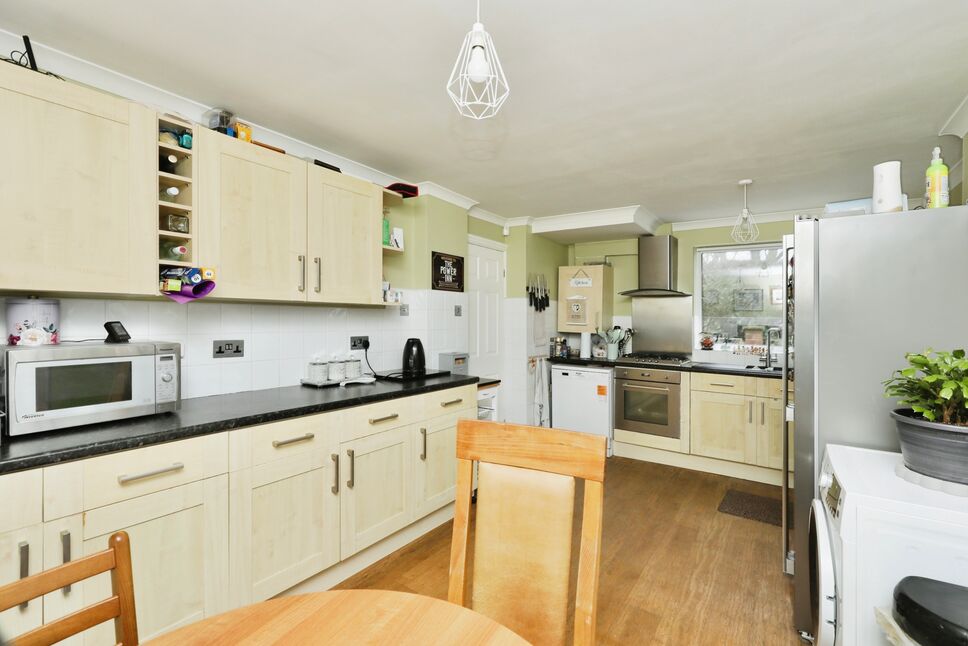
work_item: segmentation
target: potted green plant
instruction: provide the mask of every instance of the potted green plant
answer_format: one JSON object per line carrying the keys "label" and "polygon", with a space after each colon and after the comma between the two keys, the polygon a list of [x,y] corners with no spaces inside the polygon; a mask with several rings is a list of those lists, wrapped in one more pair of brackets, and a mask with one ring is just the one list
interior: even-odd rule
{"label": "potted green plant", "polygon": [[895,419],[905,465],[913,471],[939,479],[968,484],[968,359],[963,349],[947,352],[935,352],[930,349],[922,353],[905,354],[909,366],[896,371],[890,380],[884,382],[886,395],[897,399],[904,407],[893,410],[891,415]]}

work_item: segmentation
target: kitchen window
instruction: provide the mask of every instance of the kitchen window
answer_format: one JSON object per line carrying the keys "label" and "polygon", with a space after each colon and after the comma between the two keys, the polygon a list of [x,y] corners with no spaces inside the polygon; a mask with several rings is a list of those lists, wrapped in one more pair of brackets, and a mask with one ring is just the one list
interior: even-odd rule
{"label": "kitchen window", "polygon": [[767,330],[781,326],[784,294],[783,283],[783,250],[779,243],[744,246],[737,246],[697,249],[695,264],[695,301],[697,332],[696,344],[698,348],[704,336],[711,336],[719,349],[725,344],[733,346],[766,346]]}

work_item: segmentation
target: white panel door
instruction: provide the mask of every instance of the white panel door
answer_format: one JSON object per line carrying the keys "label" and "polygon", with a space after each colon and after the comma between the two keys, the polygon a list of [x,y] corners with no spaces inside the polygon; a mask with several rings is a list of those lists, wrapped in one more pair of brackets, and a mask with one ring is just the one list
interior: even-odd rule
{"label": "white panel door", "polygon": [[469,342],[469,373],[481,376],[500,376],[500,332],[501,308],[504,297],[504,258],[505,252],[474,244],[468,244],[467,274]]}

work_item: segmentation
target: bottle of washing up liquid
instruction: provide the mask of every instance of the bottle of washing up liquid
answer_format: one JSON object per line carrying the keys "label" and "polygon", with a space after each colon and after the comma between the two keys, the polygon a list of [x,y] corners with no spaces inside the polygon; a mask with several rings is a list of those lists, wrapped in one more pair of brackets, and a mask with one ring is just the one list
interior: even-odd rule
{"label": "bottle of washing up liquid", "polygon": [[943,162],[941,155],[941,148],[936,146],[933,150],[933,157],[930,165],[926,171],[926,199],[925,208],[936,208],[947,207],[949,204],[949,169]]}

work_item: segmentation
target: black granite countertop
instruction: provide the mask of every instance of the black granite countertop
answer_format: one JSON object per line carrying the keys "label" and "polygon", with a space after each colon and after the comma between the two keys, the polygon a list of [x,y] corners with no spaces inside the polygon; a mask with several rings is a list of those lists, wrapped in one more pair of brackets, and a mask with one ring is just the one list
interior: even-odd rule
{"label": "black granite countertop", "polygon": [[500,384],[502,380],[495,378],[481,378],[478,382],[478,388],[480,389],[495,386]]}
{"label": "black granite countertop", "polygon": [[[768,370],[757,368],[748,368],[742,365],[738,365],[719,363],[691,361],[683,364],[656,366],[661,369],[720,374],[729,374],[777,379],[781,379],[782,375],[779,369]],[[551,358],[550,362],[559,364],[610,367],[622,366],[627,367],[641,367],[642,364],[620,357],[615,362],[597,358],[589,359],[582,359],[575,357],[566,358]]]}
{"label": "black granite countertop", "polygon": [[11,438],[4,437],[0,443],[0,474],[40,467],[73,460],[291,418],[478,383],[478,377],[463,375],[450,375],[405,383],[381,381],[371,384],[360,384],[320,389],[295,386],[183,400],[180,412],[134,418],[117,422],[90,425],[69,430],[36,434]]}

